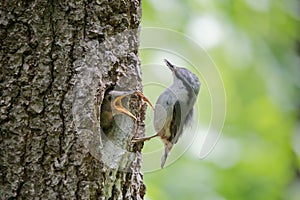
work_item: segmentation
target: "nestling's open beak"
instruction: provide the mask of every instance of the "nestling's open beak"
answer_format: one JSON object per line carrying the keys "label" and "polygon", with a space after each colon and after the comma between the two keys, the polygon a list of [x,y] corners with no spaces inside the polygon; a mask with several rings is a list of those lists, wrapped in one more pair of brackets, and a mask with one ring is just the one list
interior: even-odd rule
{"label": "nestling's open beak", "polygon": [[164,59],[165,64],[167,65],[172,72],[175,72],[173,71],[177,68],[166,59]]}

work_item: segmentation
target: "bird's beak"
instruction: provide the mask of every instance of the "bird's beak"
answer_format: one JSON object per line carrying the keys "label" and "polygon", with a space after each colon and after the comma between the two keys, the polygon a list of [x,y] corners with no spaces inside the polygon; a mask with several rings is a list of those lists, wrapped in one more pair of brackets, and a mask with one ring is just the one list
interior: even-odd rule
{"label": "bird's beak", "polygon": [[169,60],[164,59],[165,64],[167,65],[172,72],[175,72],[173,71],[177,68],[172,64],[168,61]]}

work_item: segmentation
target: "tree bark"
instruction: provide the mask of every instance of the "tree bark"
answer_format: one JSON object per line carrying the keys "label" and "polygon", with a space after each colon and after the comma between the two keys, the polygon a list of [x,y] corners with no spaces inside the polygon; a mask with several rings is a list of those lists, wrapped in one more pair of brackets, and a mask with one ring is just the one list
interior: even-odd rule
{"label": "tree bark", "polygon": [[18,0],[2,0],[0,4],[0,56],[1,62],[0,85],[0,195],[2,199],[143,199],[145,188],[140,171],[141,159],[141,146],[132,144],[131,139],[144,133],[144,119],[146,106],[136,94],[125,99],[124,103],[137,118],[137,121],[126,115],[117,113],[110,106],[115,96],[111,95],[111,91],[142,90],[138,55],[138,31],[141,15],[141,0],[116,0],[112,1],[102,0],[71,1],[37,0],[24,1]]}

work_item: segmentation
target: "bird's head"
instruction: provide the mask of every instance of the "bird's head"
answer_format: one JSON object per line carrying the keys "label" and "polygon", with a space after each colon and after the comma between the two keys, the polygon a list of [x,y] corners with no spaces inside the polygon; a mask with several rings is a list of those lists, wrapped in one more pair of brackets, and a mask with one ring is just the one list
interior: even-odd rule
{"label": "bird's head", "polygon": [[200,82],[197,76],[187,69],[186,68],[178,67],[170,63],[168,60],[164,59],[164,60],[166,64],[172,72],[174,76],[174,82],[179,81],[177,80],[182,81],[182,82],[187,89],[192,89],[195,94],[198,95],[200,87]]}

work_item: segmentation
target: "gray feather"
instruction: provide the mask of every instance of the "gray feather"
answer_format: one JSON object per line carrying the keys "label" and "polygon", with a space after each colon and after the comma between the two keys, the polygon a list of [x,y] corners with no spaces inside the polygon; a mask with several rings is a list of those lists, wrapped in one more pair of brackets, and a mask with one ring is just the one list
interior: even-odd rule
{"label": "gray feather", "polygon": [[193,107],[186,117],[184,124],[184,126],[191,126],[192,125],[194,121],[193,116],[194,118],[194,109]]}
{"label": "gray feather", "polygon": [[157,132],[161,131],[164,127],[172,118],[169,117],[172,116],[173,112],[173,105],[175,104],[176,100],[176,99],[172,93],[170,95],[170,90],[169,92],[167,88],[159,97],[157,101],[155,106],[154,117],[154,127],[156,131]]}

